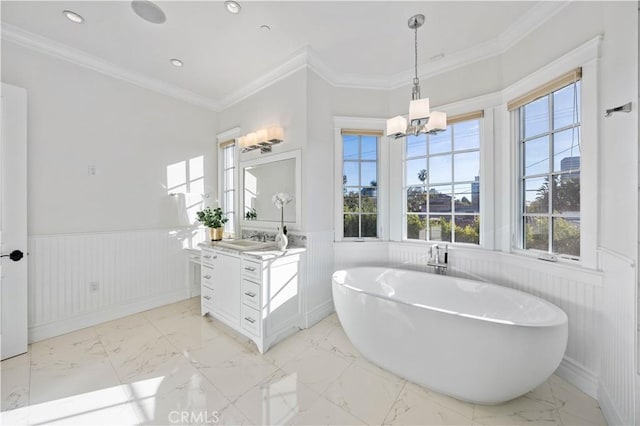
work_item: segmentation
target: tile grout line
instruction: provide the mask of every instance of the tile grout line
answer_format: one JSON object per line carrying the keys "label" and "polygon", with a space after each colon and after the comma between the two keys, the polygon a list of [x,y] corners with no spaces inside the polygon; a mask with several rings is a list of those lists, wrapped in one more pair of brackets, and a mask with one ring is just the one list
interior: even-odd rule
{"label": "tile grout line", "polygon": [[403,379],[403,384],[400,389],[394,400],[389,408],[389,409],[382,420],[381,425],[384,425],[389,415],[393,409],[393,408],[399,400],[400,396],[407,385],[408,381],[405,379]]}

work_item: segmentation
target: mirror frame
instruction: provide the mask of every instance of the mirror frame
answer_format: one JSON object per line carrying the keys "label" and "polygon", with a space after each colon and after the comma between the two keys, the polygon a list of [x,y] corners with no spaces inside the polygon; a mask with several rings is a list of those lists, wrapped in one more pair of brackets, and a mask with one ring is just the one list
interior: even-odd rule
{"label": "mirror frame", "polygon": [[244,184],[245,168],[258,166],[284,160],[295,159],[295,180],[296,188],[294,196],[295,198],[295,206],[296,222],[284,222],[288,229],[299,231],[302,227],[302,198],[301,161],[301,150],[298,149],[264,157],[261,157],[246,161],[241,161],[239,166],[239,189],[241,192],[239,214],[241,214],[240,218],[240,222],[242,229],[252,229],[271,230],[275,231],[279,225],[279,221],[246,220],[244,208],[245,204],[244,200],[245,192]]}

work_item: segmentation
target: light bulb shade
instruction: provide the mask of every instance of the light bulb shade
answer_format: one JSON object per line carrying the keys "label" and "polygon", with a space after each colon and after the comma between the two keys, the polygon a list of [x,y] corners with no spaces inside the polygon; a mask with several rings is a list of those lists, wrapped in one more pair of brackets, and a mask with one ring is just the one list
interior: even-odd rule
{"label": "light bulb shade", "polygon": [[434,111],[430,114],[428,123],[425,126],[424,133],[435,133],[439,131],[443,131],[447,129],[447,115],[443,112]]}
{"label": "light bulb shade", "polygon": [[282,142],[283,140],[283,127],[273,126],[267,129],[267,140],[273,143]]}
{"label": "light bulb shade", "polygon": [[246,141],[247,147],[257,146],[257,134],[255,133],[250,133],[246,135]]}
{"label": "light bulb shade", "polygon": [[398,138],[404,136],[407,128],[407,120],[402,116],[396,116],[386,121],[386,136],[391,137]]}
{"label": "light bulb shade", "polygon": [[247,146],[247,140],[246,136],[242,136],[237,139],[238,146],[242,149],[246,148]]}
{"label": "light bulb shade", "polygon": [[267,136],[267,129],[261,129],[256,132],[256,141],[258,144],[265,143],[266,143],[268,139]]}
{"label": "light bulb shade", "polygon": [[414,124],[414,121],[426,120],[430,116],[429,98],[424,98],[422,99],[413,100],[410,102],[409,113],[409,122]]}

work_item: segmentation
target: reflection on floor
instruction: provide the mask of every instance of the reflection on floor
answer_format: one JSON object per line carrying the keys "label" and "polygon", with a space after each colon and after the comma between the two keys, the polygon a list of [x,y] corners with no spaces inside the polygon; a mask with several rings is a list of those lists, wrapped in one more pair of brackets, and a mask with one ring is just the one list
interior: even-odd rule
{"label": "reflection on floor", "polygon": [[254,424],[370,424],[491,425],[495,424],[606,425],[596,401],[556,376],[525,396],[500,406],[482,406],[464,403],[422,388],[378,368],[361,357],[346,337],[335,315],[330,316],[310,329],[299,332],[260,356],[252,343],[209,318],[199,316],[199,299],[195,298],[32,344],[27,354],[2,362],[2,424]]}

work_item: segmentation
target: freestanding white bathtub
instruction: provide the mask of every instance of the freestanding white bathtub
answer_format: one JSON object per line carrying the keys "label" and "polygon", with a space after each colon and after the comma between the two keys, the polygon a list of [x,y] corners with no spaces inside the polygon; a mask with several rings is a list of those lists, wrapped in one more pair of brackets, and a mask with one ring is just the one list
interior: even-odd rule
{"label": "freestanding white bathtub", "polygon": [[559,365],[565,352],[568,335],[568,317],[560,308],[533,295],[492,284],[414,271],[375,267],[364,267],[337,271],[333,274],[332,287],[334,302],[339,319],[349,339],[364,356],[379,366],[420,385],[465,401],[483,404],[497,404],[523,395],[548,379]]}

